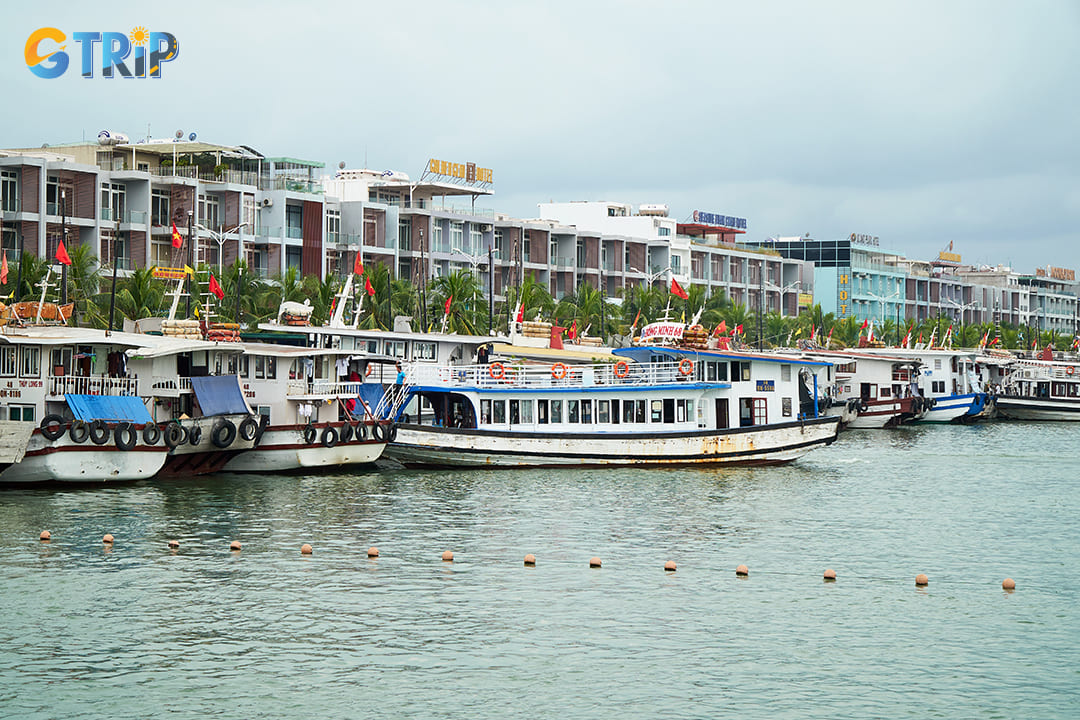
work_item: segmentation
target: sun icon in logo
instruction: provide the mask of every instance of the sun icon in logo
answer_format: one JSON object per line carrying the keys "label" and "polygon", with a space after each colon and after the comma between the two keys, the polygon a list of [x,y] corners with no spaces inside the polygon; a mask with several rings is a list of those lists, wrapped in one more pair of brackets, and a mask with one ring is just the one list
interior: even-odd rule
{"label": "sun icon in logo", "polygon": [[129,33],[129,37],[132,43],[137,46],[142,46],[147,44],[148,40],[148,32],[144,26],[137,26]]}

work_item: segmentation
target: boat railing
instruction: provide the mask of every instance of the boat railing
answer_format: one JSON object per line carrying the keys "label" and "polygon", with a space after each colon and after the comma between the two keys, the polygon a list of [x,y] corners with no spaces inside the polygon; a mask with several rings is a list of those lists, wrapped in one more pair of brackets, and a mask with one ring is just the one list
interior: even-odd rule
{"label": "boat railing", "polygon": [[1011,371],[1007,379],[1012,381],[1025,380],[1052,380],[1080,379],[1080,366],[1049,364],[1032,361],[1019,360],[1011,366]]}
{"label": "boat railing", "polygon": [[286,392],[288,396],[320,396],[324,397],[347,396],[357,396],[360,392],[362,382],[341,382],[330,380],[315,380],[309,381],[302,379],[295,379],[288,382]]}
{"label": "boat railing", "polygon": [[690,381],[693,377],[693,365],[671,362],[642,364],[630,362],[598,365],[530,364],[496,363],[484,365],[453,366],[413,365],[408,372],[408,382],[413,385],[430,386],[497,388],[503,387],[526,388],[540,388],[656,385]]}
{"label": "boat railing", "polygon": [[57,397],[69,394],[117,396],[126,395],[137,395],[137,380],[133,378],[117,378],[105,376],[49,376],[49,395]]}

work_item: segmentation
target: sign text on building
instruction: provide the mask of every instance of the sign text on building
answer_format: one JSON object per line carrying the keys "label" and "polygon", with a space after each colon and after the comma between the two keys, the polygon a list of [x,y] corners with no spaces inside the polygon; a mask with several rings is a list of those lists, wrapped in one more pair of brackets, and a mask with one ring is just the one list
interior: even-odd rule
{"label": "sign text on building", "polygon": [[469,183],[493,183],[493,171],[489,168],[478,167],[473,163],[456,163],[434,159],[429,159],[428,171],[432,174],[446,176],[464,180]]}
{"label": "sign text on building", "polygon": [[728,228],[747,229],[747,220],[744,218],[733,217],[720,214],[694,210],[693,213],[693,222],[702,224]]}
{"label": "sign text on building", "polygon": [[850,268],[838,268],[837,285],[837,318],[842,319],[847,318],[850,314]]}
{"label": "sign text on building", "polygon": [[1041,268],[1036,268],[1036,276],[1041,277],[1048,277],[1059,280],[1071,282],[1075,280],[1075,270],[1049,266],[1045,269]]}
{"label": "sign text on building", "polygon": [[879,246],[879,237],[865,234],[852,233],[849,237],[850,241],[866,245]]}
{"label": "sign text on building", "polygon": [[957,263],[961,263],[961,255],[957,253],[948,252],[944,251],[939,251],[939,259],[944,261]]}

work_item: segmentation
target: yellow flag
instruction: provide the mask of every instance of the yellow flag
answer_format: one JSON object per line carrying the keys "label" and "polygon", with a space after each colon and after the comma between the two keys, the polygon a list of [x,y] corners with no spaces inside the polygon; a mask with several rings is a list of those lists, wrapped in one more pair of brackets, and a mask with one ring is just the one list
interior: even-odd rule
{"label": "yellow flag", "polygon": [[184,265],[184,272],[193,277],[194,277],[195,273],[195,271],[190,267],[186,265]]}

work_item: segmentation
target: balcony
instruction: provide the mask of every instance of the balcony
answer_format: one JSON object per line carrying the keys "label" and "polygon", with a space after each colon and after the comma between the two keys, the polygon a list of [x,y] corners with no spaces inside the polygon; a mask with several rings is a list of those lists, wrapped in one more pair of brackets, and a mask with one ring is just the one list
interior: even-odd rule
{"label": "balcony", "polygon": [[355,397],[359,394],[362,383],[358,382],[340,382],[329,380],[315,380],[310,382],[302,379],[295,379],[288,382],[286,393],[288,397],[298,399],[318,399]]}
{"label": "balcony", "polygon": [[106,376],[59,376],[49,375],[48,380],[49,395],[54,398],[58,398],[68,394],[100,395],[113,396],[137,396],[137,380],[133,378],[114,378]]}

